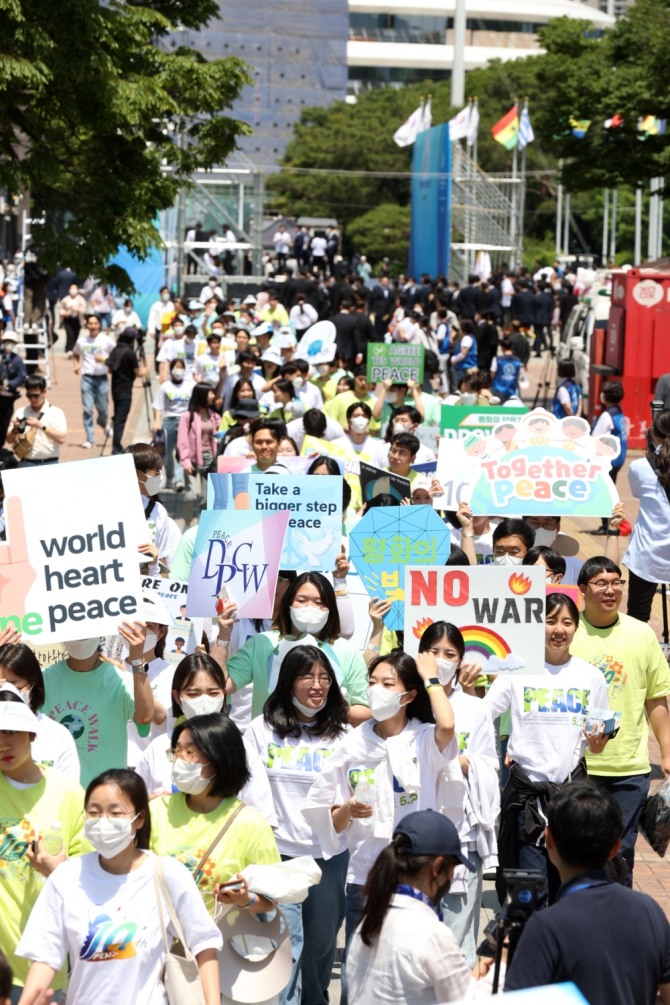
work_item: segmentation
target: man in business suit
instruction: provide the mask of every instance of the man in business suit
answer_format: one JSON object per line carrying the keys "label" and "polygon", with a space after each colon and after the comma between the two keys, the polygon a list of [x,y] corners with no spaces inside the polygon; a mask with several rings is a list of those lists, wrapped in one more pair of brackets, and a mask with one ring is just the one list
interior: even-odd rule
{"label": "man in business suit", "polygon": [[554,308],[554,299],[552,290],[548,283],[542,281],[535,284],[534,315],[533,323],[536,335],[535,346],[535,356],[539,357],[546,346],[553,352],[553,348],[551,336],[551,327]]}
{"label": "man in business suit", "polygon": [[377,286],[372,289],[370,300],[370,310],[374,317],[374,333],[375,341],[382,341],[386,332],[394,310],[395,299],[393,290],[389,283],[388,275],[382,275]]}

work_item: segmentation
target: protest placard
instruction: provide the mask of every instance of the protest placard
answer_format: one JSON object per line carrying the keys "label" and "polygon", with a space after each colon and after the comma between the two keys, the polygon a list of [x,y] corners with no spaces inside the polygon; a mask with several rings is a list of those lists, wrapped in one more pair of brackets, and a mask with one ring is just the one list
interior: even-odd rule
{"label": "protest placard", "polygon": [[41,644],[115,634],[121,622],[134,620],[141,602],[139,545],[148,543],[149,537],[132,457],[120,455],[83,461],[3,471],[7,540],[0,548],[0,629],[11,623],[27,641]]}
{"label": "protest placard", "polygon": [[482,672],[495,673],[540,674],[544,673],[546,572],[545,567],[525,566],[516,568],[487,566],[427,568],[408,564],[405,570],[404,650],[415,655],[424,631],[436,621],[445,621],[456,625],[462,633],[465,644],[464,662],[474,662],[481,666]]}
{"label": "protest placard", "polygon": [[444,438],[440,440],[435,477],[442,487],[444,491],[442,495],[433,497],[433,505],[436,510],[443,511],[447,510],[456,511],[461,501],[468,500],[467,492],[473,472],[473,464],[470,448],[470,442],[477,446],[477,440],[484,438],[478,433],[471,433],[467,439],[454,439]]}
{"label": "protest placard", "polygon": [[215,617],[217,598],[236,601],[238,618],[264,618],[272,616],[278,570],[290,514],[287,510],[271,513],[263,513],[253,509],[206,510],[200,517],[190,571],[186,612],[189,617]]}
{"label": "protest placard", "polygon": [[309,465],[316,456],[329,456],[336,460],[341,472],[358,476],[359,472],[359,462],[352,448],[348,450],[344,447],[323,439],[318,438],[308,434],[304,438],[300,453],[307,459]]}
{"label": "protest placard", "polygon": [[368,501],[380,494],[388,494],[394,496],[399,502],[403,499],[409,499],[411,495],[410,480],[386,470],[379,468],[361,461],[360,466],[360,479],[362,502]]}
{"label": "protest placard", "polygon": [[471,406],[442,404],[440,411],[440,424],[442,436],[449,439],[464,438],[475,429],[487,435],[493,432],[496,426],[508,423],[517,424],[529,410],[524,406],[513,407],[499,406]]}
{"label": "protest placard", "polygon": [[[143,598],[149,598],[165,608],[170,618],[164,649],[164,658],[174,665],[178,664],[184,656],[193,653],[202,636],[204,624],[203,619],[192,619],[186,614],[188,590],[188,583],[168,578],[144,576],[141,583]],[[207,616],[211,625],[212,612],[211,608]]]}
{"label": "protest placard", "polygon": [[609,516],[619,499],[608,470],[620,452],[620,441],[614,436],[591,436],[588,424],[584,419],[573,417],[558,419],[544,409],[538,408],[524,415],[512,435],[504,440],[494,434],[471,444],[465,439],[465,448],[472,460],[472,475],[468,490],[471,509],[474,515],[527,516],[577,515],[581,516]]}
{"label": "protest placard", "polygon": [[[586,998],[582,995],[575,984],[571,982],[562,983],[526,989],[505,994],[505,1005],[527,1005],[588,1005]],[[467,1005],[471,998],[457,1000],[451,1005]]]}
{"label": "protest placard", "polygon": [[285,511],[290,515],[281,558],[280,568],[290,570],[332,571],[341,548],[342,522],[342,479],[338,476],[275,475],[238,473],[234,475],[213,474],[208,477],[208,509],[251,510],[264,515]]}
{"label": "protest placard", "polygon": [[391,609],[384,619],[386,627],[391,630],[402,629],[405,591],[403,573],[403,566],[420,564],[433,565],[446,562],[450,553],[450,529],[429,506],[410,506],[375,507],[369,510],[350,533],[350,558],[370,597],[382,598],[391,602]]}
{"label": "protest placard", "polygon": [[383,343],[370,343],[367,348],[367,378],[369,382],[375,383],[390,380],[397,384],[405,384],[410,380],[420,384],[423,380],[425,351],[423,345],[415,345],[394,342],[389,344]]}

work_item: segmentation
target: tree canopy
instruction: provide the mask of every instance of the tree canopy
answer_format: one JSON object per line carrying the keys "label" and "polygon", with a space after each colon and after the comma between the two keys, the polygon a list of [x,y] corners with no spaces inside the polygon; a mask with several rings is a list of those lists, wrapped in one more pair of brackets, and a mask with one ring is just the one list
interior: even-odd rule
{"label": "tree canopy", "polygon": [[180,188],[193,172],[223,162],[240,135],[249,131],[246,125],[224,114],[250,79],[246,65],[236,57],[209,61],[183,44],[168,51],[168,35],[178,43],[180,30],[200,28],[219,12],[215,0],[111,0],[105,3],[94,0],[0,0],[2,31],[0,38],[0,183],[10,194],[29,193],[33,218],[42,216],[45,222],[32,226],[33,241],[42,247],[41,261],[49,268],[65,263],[83,275],[93,273],[123,288],[128,282],[124,271],[107,264],[121,243],[142,257],[160,241],[155,220],[159,211],[174,205]]}

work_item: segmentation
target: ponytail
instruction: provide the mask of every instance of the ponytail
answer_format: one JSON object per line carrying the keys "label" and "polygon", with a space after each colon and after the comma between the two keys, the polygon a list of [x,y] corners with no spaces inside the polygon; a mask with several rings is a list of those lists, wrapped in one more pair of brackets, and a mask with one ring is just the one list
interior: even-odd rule
{"label": "ponytail", "polygon": [[362,914],[362,922],[360,934],[363,943],[369,948],[380,933],[398,883],[405,881],[410,882],[425,866],[433,861],[435,856],[417,856],[408,852],[409,841],[405,835],[397,834],[392,843],[379,854],[369,873],[365,889],[366,902]]}

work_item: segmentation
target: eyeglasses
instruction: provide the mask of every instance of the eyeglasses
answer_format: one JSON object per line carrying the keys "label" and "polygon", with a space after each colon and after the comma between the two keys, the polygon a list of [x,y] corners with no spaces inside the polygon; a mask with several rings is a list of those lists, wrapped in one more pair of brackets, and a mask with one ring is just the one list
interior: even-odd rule
{"label": "eyeglasses", "polygon": [[308,684],[311,686],[317,684],[326,689],[330,687],[332,683],[331,677],[326,674],[319,675],[317,678],[308,673],[305,673],[297,675],[296,680],[302,685]]}
{"label": "eyeglasses", "polygon": [[201,751],[194,747],[186,747],[182,748],[171,748],[166,751],[166,756],[172,764],[177,759],[182,759],[188,762],[196,762],[201,755]]}
{"label": "eyeglasses", "polygon": [[626,579],[617,579],[610,581],[600,580],[588,583],[592,588],[595,593],[604,593],[611,589],[615,591],[621,590],[626,583]]}

